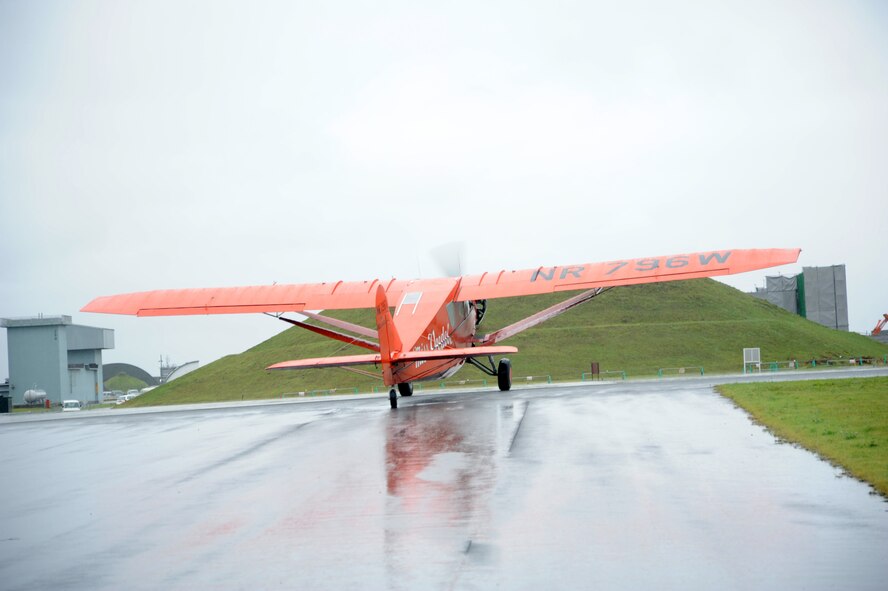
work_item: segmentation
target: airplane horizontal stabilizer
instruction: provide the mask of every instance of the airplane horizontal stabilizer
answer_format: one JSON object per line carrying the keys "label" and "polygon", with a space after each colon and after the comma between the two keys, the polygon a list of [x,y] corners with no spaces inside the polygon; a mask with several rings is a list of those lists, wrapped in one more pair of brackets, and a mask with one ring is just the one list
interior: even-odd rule
{"label": "airplane horizontal stabilizer", "polygon": [[[478,347],[445,349],[428,351],[412,351],[393,354],[392,364],[420,361],[481,357],[516,353],[518,348],[510,346],[484,346]],[[281,362],[265,368],[269,370],[304,369],[379,364],[381,363],[381,354],[365,354],[334,357],[294,360]]]}
{"label": "airplane horizontal stabilizer", "polygon": [[518,349],[512,346],[484,346],[480,347],[457,348],[426,351],[413,351],[401,353],[393,362],[430,360],[463,358],[476,357],[485,357],[493,355],[500,355],[517,353]]}
{"label": "airplane horizontal stabilizer", "polygon": [[321,358],[315,358],[295,360],[281,362],[267,367],[266,370],[302,369],[306,369],[330,367],[341,367],[357,365],[368,365],[381,363],[381,354],[363,354],[361,355],[355,355]]}

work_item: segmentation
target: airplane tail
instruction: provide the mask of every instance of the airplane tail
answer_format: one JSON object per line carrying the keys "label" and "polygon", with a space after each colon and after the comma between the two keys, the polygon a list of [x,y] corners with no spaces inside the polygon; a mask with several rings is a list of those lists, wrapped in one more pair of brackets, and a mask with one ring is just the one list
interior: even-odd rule
{"label": "airplane tail", "polygon": [[385,291],[382,286],[378,286],[377,290],[375,307],[377,327],[381,357],[383,363],[390,363],[392,359],[391,355],[392,351],[401,351],[403,346],[391,315]]}
{"label": "airplane tail", "polygon": [[375,307],[377,330],[379,338],[380,357],[383,373],[383,379],[386,386],[395,386],[392,369],[392,351],[400,353],[403,349],[403,345],[391,315],[385,291],[381,285],[377,287]]}

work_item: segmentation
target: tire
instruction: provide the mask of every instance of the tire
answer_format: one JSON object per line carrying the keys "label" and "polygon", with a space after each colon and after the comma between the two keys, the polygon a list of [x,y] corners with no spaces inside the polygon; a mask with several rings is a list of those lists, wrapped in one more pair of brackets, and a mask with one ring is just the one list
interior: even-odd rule
{"label": "tire", "polygon": [[408,397],[413,395],[413,387],[412,383],[406,382],[408,383],[399,383],[397,386],[399,393],[403,396]]}
{"label": "tire", "polygon": [[398,405],[398,399],[396,389],[392,388],[389,393],[390,405],[392,409],[397,409]]}
{"label": "tire", "polygon": [[511,389],[512,381],[512,372],[511,363],[509,359],[504,358],[499,361],[497,375],[498,386],[500,391],[508,391]]}

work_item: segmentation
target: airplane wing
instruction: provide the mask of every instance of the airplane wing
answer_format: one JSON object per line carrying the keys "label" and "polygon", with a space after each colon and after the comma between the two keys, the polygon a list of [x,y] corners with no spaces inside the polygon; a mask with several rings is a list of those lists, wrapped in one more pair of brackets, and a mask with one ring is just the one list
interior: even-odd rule
{"label": "airplane wing", "polygon": [[601,287],[618,286],[696,278],[741,273],[796,262],[801,249],[743,249],[703,252],[636,259],[627,259],[608,262],[537,268],[519,271],[503,271],[462,277],[456,300],[463,301],[551,293],[560,291],[585,290]]}
{"label": "airplane wing", "polygon": [[407,282],[392,280],[385,282],[375,281],[302,284],[280,284],[259,286],[158,290],[99,297],[90,302],[80,311],[143,316],[198,315],[209,314],[297,312],[307,310],[374,308],[376,287],[381,284],[387,291],[400,292],[394,285]]}
{"label": "airplane wing", "polygon": [[405,293],[451,290],[458,280],[460,285],[456,297],[458,301],[529,295],[590,288],[656,282],[740,273],[795,262],[801,249],[762,249],[713,251],[657,257],[540,268],[439,279],[368,281],[190,289],[158,290],[98,297],[80,311],[145,316],[187,315],[276,312],[366,308],[374,308],[377,285],[383,285],[388,302],[400,302]]}
{"label": "airplane wing", "polygon": [[[516,353],[518,348],[510,346],[485,346],[481,347],[457,348],[426,351],[412,351],[401,353],[391,362],[395,363],[450,359],[509,354]],[[381,364],[381,354],[364,354],[358,355],[294,360],[278,363],[265,368],[269,370],[298,369],[307,369],[329,367],[338,367],[358,365]]]}

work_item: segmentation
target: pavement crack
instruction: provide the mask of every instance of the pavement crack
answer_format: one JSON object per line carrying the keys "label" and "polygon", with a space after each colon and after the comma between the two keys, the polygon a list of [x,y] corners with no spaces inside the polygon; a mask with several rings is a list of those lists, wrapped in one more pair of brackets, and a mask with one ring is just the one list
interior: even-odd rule
{"label": "pavement crack", "polygon": [[225,465],[243,458],[265,447],[302,428],[312,422],[308,422],[287,427],[255,444],[246,448],[192,473],[177,481],[176,484],[179,485],[205,475]]}

